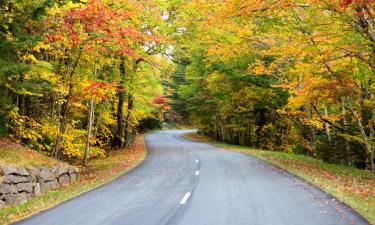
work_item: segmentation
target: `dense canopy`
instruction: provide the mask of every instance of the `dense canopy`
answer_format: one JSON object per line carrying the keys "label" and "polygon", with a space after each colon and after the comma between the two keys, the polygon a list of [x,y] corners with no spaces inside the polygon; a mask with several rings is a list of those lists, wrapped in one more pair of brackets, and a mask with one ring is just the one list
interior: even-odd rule
{"label": "dense canopy", "polygon": [[345,164],[374,171],[375,125],[374,115],[375,35],[375,6],[373,0],[203,0],[188,1],[180,0],[167,1],[159,0],[64,0],[54,1],[40,0],[0,1],[0,125],[2,133],[37,150],[63,160],[87,162],[88,158],[103,157],[112,149],[127,147],[137,132],[162,126],[171,127],[184,123],[193,124],[202,132],[222,142],[308,155],[332,162]]}

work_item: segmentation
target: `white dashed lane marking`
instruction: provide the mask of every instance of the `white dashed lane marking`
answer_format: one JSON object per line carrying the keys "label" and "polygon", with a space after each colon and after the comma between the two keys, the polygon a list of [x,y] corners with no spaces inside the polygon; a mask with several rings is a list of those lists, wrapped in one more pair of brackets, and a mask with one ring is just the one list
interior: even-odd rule
{"label": "white dashed lane marking", "polygon": [[188,200],[191,194],[191,192],[187,192],[184,196],[180,203],[182,205],[186,204],[186,203]]}

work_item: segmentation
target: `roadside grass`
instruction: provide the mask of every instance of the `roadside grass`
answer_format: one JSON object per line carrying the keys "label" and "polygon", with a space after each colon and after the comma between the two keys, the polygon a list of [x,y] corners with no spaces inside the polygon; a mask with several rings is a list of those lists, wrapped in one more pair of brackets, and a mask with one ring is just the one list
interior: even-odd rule
{"label": "roadside grass", "polygon": [[140,135],[135,138],[134,142],[130,148],[110,152],[106,158],[102,159],[94,159],[89,162],[88,166],[80,168],[80,174],[79,181],[67,187],[60,188],[55,190],[44,193],[36,197],[21,205],[14,205],[8,206],[0,210],[0,224],[7,224],[19,220],[47,209],[90,190],[98,187],[122,175],[139,165],[146,157],[147,153],[147,149],[145,144],[143,135]]}
{"label": "roadside grass", "polygon": [[7,139],[1,137],[0,142],[0,164],[13,165],[22,167],[53,166],[61,165],[65,163],[59,161],[30,149],[22,146]]}
{"label": "roadside grass", "polygon": [[285,170],[302,178],[316,186],[317,186],[350,206],[366,218],[371,224],[375,224],[375,176],[373,173],[366,171],[343,165],[332,164],[326,163],[322,161],[311,157],[289,153],[273,151],[260,150],[248,147],[232,145],[213,141],[213,140],[206,136],[193,133],[188,133],[184,135],[189,140],[205,142],[227,150],[245,153],[259,158],[269,163]]}

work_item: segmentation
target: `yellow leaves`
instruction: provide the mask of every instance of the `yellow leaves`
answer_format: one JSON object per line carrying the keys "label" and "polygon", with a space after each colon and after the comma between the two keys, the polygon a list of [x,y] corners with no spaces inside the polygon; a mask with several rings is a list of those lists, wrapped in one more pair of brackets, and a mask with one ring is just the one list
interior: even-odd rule
{"label": "yellow leaves", "polygon": [[21,59],[21,60],[26,61],[33,63],[37,63],[38,61],[33,54],[26,54],[22,56]]}
{"label": "yellow leaves", "polygon": [[83,2],[81,3],[73,3],[73,1],[68,1],[64,6],[63,4],[63,8],[66,10],[70,10],[78,8],[83,6],[83,4],[81,4],[85,2],[86,1],[81,1],[79,2]]}
{"label": "yellow leaves", "polygon": [[253,74],[256,75],[263,75],[270,74],[273,72],[270,69],[265,67],[263,62],[260,60],[255,60],[257,61],[253,64],[250,64],[248,68],[248,71]]}
{"label": "yellow leaves", "polygon": [[220,92],[224,92],[230,90],[230,85],[231,83],[225,75],[226,74],[220,74],[220,73],[216,71],[212,73],[207,77],[207,86],[211,93],[214,94],[219,94]]}
{"label": "yellow leaves", "polygon": [[28,118],[30,117],[20,115],[17,110],[12,110],[9,114],[10,121],[12,121],[8,124],[8,128],[13,131],[11,137],[16,140],[22,139],[32,143],[37,143],[40,138],[41,140],[41,134],[37,131],[41,128],[41,124],[32,119]]}
{"label": "yellow leaves", "polygon": [[48,50],[50,49],[50,45],[43,42],[39,42],[36,46],[32,48],[32,50],[39,53],[40,52],[42,51],[40,50]]}
{"label": "yellow leaves", "polygon": [[309,119],[304,119],[303,121],[305,125],[309,125],[317,129],[318,130],[323,130],[324,128],[324,122],[318,119],[313,119],[307,120]]}

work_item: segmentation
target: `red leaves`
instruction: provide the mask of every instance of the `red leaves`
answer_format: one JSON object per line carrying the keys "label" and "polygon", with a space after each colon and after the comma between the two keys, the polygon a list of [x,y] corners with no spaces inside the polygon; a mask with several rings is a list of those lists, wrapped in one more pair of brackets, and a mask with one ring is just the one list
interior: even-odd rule
{"label": "red leaves", "polygon": [[143,31],[144,28],[140,27],[135,23],[131,22],[135,16],[142,12],[143,9],[142,4],[134,4],[131,0],[122,2],[125,6],[129,5],[128,9],[118,8],[115,9],[100,0],[90,0],[88,3],[80,7],[76,7],[59,13],[53,18],[47,18],[44,24],[50,26],[50,32],[45,35],[47,41],[54,44],[58,42],[70,48],[80,45],[85,49],[92,52],[95,49],[103,53],[114,55],[126,55],[132,57],[137,57],[135,52],[130,46],[134,43],[143,44],[145,41],[157,43],[157,37]]}
{"label": "red leaves", "polygon": [[91,82],[91,84],[84,89],[84,92],[91,96],[94,96],[100,98],[104,101],[108,100],[105,92],[107,90],[116,90],[116,88],[113,84],[104,82]]}
{"label": "red leaves", "polygon": [[374,0],[338,0],[337,7],[338,10],[345,9],[351,6],[354,6],[354,8],[358,8],[358,6],[363,5],[369,5],[374,3]]}
{"label": "red leaves", "polygon": [[157,105],[165,105],[167,103],[167,99],[161,96],[158,96],[154,98],[153,103]]}
{"label": "red leaves", "polygon": [[342,4],[344,7],[349,5],[353,3],[353,0],[343,0]]}

